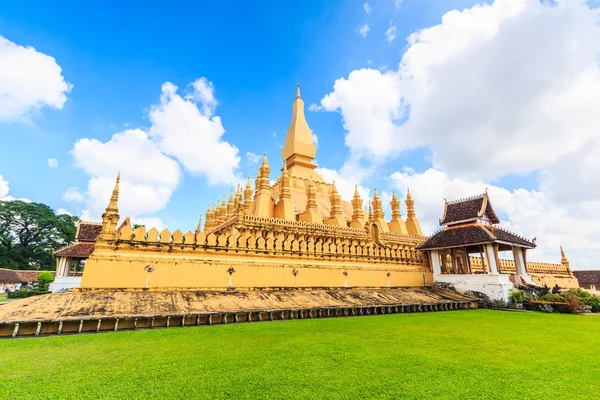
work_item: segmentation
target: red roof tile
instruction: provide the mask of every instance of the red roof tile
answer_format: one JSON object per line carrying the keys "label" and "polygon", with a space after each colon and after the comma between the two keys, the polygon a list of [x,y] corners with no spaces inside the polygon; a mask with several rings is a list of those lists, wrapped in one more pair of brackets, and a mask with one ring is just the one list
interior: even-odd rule
{"label": "red roof tile", "polygon": [[95,248],[95,243],[77,243],[72,245],[71,245],[58,251],[54,254],[57,257],[65,257],[84,258],[88,258],[93,252]]}
{"label": "red roof tile", "polygon": [[11,283],[25,283],[34,282],[39,274],[47,271],[27,270],[18,270],[0,269],[0,282]]}
{"label": "red roof tile", "polygon": [[447,228],[435,234],[418,248],[422,250],[463,246],[475,244],[490,243],[500,241],[524,247],[535,247],[535,244],[523,238],[495,226],[476,224]]}
{"label": "red roof tile", "polygon": [[581,270],[579,271],[572,271],[578,280],[580,285],[589,284],[600,284],[600,270],[591,270],[587,271]]}
{"label": "red roof tile", "polygon": [[80,222],[77,231],[76,240],[82,242],[94,242],[102,229],[102,225],[98,223]]}
{"label": "red roof tile", "polygon": [[474,220],[486,214],[492,223],[499,223],[500,222],[492,207],[487,195],[485,194],[479,196],[452,202],[447,202],[445,205],[444,215],[439,225],[447,225],[457,222]]}

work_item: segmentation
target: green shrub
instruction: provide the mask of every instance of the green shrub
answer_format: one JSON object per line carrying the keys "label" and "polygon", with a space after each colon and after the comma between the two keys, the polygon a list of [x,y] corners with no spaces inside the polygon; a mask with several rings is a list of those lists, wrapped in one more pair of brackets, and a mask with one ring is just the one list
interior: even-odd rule
{"label": "green shrub", "polygon": [[564,302],[564,301],[563,297],[558,294],[547,294],[543,296],[542,296],[540,300],[547,302]]}
{"label": "green shrub", "polygon": [[50,293],[49,288],[50,283],[54,281],[54,275],[50,272],[46,271],[38,275],[36,282],[34,285],[34,290],[37,295],[46,294]]}
{"label": "green shrub", "polygon": [[21,289],[23,290],[7,292],[9,293],[8,294],[7,298],[9,298],[16,299],[29,297],[38,294],[34,291],[26,289]]}
{"label": "green shrub", "polygon": [[525,300],[525,296],[523,290],[512,290],[509,295],[509,302],[514,304],[519,303],[523,303]]}
{"label": "green shrub", "polygon": [[42,282],[53,282],[55,279],[54,275],[50,272],[48,271],[44,271],[46,272],[43,272],[38,275],[36,280]]}

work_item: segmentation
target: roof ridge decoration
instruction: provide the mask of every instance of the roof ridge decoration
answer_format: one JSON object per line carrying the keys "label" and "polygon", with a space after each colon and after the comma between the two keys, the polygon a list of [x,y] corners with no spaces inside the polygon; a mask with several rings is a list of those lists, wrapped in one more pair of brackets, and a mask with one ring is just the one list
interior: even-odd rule
{"label": "roof ridge decoration", "polygon": [[482,194],[481,194],[463,198],[455,200],[450,201],[446,201],[446,204],[457,204],[463,202],[477,199],[486,196],[486,193]]}
{"label": "roof ridge decoration", "polygon": [[506,233],[508,233],[528,242],[533,243],[533,241],[532,240],[508,230],[500,226],[492,226],[493,229],[497,229],[502,231]]}
{"label": "roof ridge decoration", "polygon": [[498,240],[496,236],[488,229],[483,225],[478,223],[478,224],[474,225],[480,227],[482,229],[489,235],[492,240]]}

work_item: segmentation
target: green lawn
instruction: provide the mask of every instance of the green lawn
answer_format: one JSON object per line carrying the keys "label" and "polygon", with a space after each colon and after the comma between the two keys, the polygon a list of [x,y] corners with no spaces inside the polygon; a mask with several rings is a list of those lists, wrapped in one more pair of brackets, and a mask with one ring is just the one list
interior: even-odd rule
{"label": "green lawn", "polygon": [[472,398],[495,399],[591,399],[600,396],[600,317],[478,310],[360,317],[231,324],[208,327],[193,327],[1,340],[0,397],[8,399],[27,398],[90,398],[283,399],[395,399],[402,398],[437,399]]}
{"label": "green lawn", "polygon": [[13,300],[11,299],[6,298],[5,293],[0,293],[0,303],[11,301]]}

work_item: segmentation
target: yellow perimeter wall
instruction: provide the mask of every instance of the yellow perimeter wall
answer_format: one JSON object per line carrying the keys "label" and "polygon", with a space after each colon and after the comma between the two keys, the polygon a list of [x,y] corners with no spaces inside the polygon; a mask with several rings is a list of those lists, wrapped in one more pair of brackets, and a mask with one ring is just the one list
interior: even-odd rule
{"label": "yellow perimeter wall", "polygon": [[93,255],[87,260],[81,284],[81,289],[110,288],[145,288],[148,277],[147,266],[153,267],[149,280],[149,288],[210,288],[221,289],[229,286],[230,275],[227,270],[232,267],[235,271],[231,276],[231,286],[237,288],[270,287],[345,287],[372,287],[433,285],[433,278],[426,256],[415,249],[425,238],[415,236],[387,233],[374,239],[380,243],[375,243],[366,231],[305,223],[258,219],[253,217],[241,217],[207,235],[201,232],[196,234],[164,231],[159,234],[153,229],[147,232],[140,228],[134,232],[127,226],[118,232],[115,240],[98,241]]}

